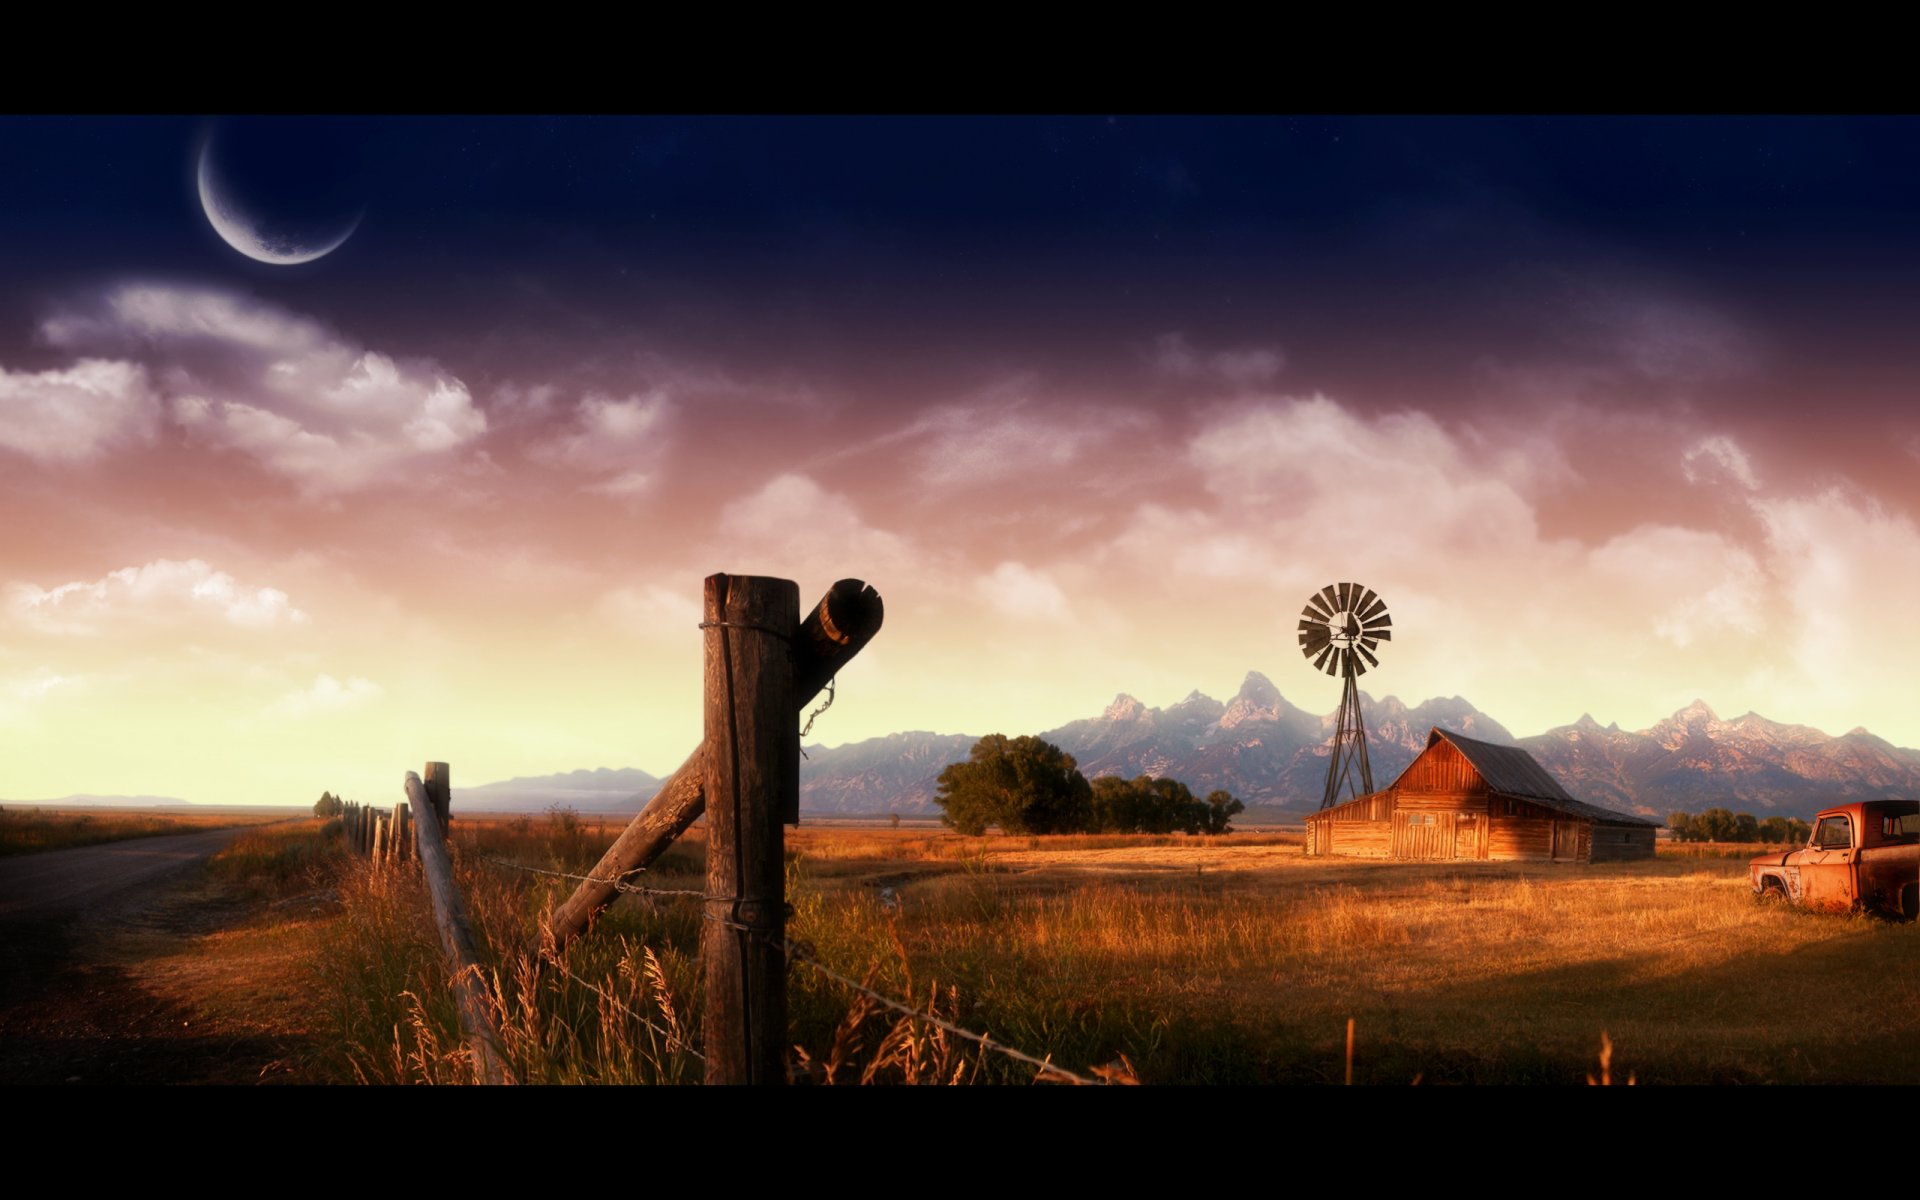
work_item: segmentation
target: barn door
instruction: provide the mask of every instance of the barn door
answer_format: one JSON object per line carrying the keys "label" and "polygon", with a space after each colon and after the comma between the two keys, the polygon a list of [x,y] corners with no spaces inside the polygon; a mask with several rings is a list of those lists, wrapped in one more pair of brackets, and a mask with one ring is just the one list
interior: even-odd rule
{"label": "barn door", "polygon": [[1556,821],[1554,825],[1552,859],[1557,860],[1571,860],[1578,858],[1578,841],[1579,823],[1572,821]]}
{"label": "barn door", "polygon": [[1481,838],[1483,822],[1478,813],[1463,813],[1457,814],[1453,857],[1461,859],[1477,859],[1483,857]]}

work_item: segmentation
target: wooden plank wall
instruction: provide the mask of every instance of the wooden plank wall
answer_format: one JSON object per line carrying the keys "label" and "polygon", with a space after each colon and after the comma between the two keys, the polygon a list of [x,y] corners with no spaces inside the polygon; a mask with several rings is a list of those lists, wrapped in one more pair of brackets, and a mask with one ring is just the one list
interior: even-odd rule
{"label": "wooden plank wall", "polygon": [[1655,854],[1655,829],[1643,826],[1624,827],[1614,826],[1596,826],[1592,831],[1590,862],[1625,861],[1653,858]]}
{"label": "wooden plank wall", "polygon": [[1485,794],[1486,782],[1462,754],[1448,742],[1440,741],[1422,752],[1396,782],[1396,790],[1405,793],[1466,793]]}
{"label": "wooden plank wall", "polygon": [[1399,811],[1395,813],[1393,821],[1392,857],[1403,859],[1449,859],[1453,857],[1455,841],[1455,813],[1450,811],[1428,812]]}
{"label": "wooden plank wall", "polygon": [[1329,853],[1350,856],[1384,858],[1389,856],[1391,848],[1391,823],[1387,821],[1324,822],[1321,827],[1329,834]]}
{"label": "wooden plank wall", "polygon": [[1489,820],[1488,841],[1488,858],[1495,860],[1549,860],[1552,854],[1553,820],[1539,818],[1507,816],[1497,811]]}

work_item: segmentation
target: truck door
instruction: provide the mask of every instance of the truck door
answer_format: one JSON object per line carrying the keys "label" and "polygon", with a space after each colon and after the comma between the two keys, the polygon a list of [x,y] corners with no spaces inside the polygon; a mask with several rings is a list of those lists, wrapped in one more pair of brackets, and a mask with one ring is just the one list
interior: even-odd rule
{"label": "truck door", "polygon": [[1836,814],[1820,817],[1813,833],[1811,846],[1799,856],[1802,901],[1808,908],[1845,910],[1851,908],[1856,898],[1855,879],[1858,838],[1846,814]]}

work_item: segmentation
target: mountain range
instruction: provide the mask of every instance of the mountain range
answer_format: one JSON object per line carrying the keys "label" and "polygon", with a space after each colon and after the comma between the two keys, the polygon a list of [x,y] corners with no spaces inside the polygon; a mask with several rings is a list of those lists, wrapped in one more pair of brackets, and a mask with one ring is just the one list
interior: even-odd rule
{"label": "mountain range", "polygon": [[[1579,799],[1656,818],[1718,805],[1741,811],[1804,817],[1837,800],[1920,792],[1920,751],[1898,748],[1860,728],[1835,738],[1805,726],[1780,724],[1753,713],[1725,722],[1699,700],[1645,730],[1627,732],[1584,715],[1576,722],[1522,740],[1461,697],[1430,699],[1410,708],[1392,695],[1377,701],[1361,693],[1375,787],[1387,786],[1423,747],[1434,725],[1484,741],[1525,747]],[[1335,715],[1309,713],[1290,704],[1264,675],[1250,671],[1235,697],[1224,703],[1197,692],[1167,708],[1153,708],[1123,693],[1100,714],[1039,734],[1073,755],[1086,776],[1147,774],[1178,779],[1199,796],[1220,787],[1251,805],[1302,815],[1318,806]],[[977,735],[904,732],[835,747],[809,746],[801,768],[802,809],[822,814],[899,813],[906,816],[937,814],[936,778],[945,765],[965,759]],[[634,811],[660,783],[643,771],[599,769],[457,789],[457,803],[485,809],[535,810],[559,803],[584,811]]]}

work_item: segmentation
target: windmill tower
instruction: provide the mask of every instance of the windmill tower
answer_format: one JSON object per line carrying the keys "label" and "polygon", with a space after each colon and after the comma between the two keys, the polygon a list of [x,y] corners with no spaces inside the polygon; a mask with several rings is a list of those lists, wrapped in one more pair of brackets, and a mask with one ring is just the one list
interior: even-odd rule
{"label": "windmill tower", "polygon": [[1383,598],[1355,583],[1338,583],[1310,596],[1298,624],[1300,649],[1316,668],[1343,679],[1343,694],[1337,717],[1322,810],[1343,802],[1342,788],[1350,798],[1374,791],[1356,680],[1370,666],[1379,666],[1374,652],[1379,642],[1391,639],[1391,622]]}

